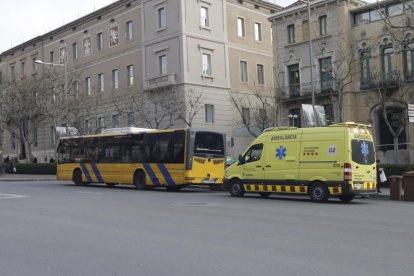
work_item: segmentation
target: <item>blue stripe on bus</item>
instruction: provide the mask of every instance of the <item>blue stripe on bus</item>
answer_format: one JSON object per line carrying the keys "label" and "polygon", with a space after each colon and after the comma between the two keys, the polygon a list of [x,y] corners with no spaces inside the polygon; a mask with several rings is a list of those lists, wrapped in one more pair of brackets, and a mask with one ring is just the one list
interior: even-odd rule
{"label": "blue stripe on bus", "polygon": [[157,165],[161,172],[164,178],[166,179],[168,187],[169,186],[174,186],[176,185],[173,179],[169,173],[167,168],[166,168],[164,164],[157,164]]}
{"label": "blue stripe on bus", "polygon": [[104,181],[95,163],[91,163],[92,170],[93,170],[97,179],[99,183],[104,183]]}
{"label": "blue stripe on bus", "polygon": [[88,182],[93,182],[90,175],[88,170],[87,169],[86,165],[84,163],[80,163],[81,168]]}
{"label": "blue stripe on bus", "polygon": [[144,168],[149,176],[155,187],[156,186],[161,186],[153,171],[151,167],[148,163],[143,163]]}

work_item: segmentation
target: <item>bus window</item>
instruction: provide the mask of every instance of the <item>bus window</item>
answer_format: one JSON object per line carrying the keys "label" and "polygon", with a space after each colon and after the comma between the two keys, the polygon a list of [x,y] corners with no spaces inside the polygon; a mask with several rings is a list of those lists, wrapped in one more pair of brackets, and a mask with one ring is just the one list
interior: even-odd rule
{"label": "bus window", "polygon": [[175,132],[172,140],[173,154],[173,158],[172,163],[184,163],[184,158],[185,146],[184,144],[185,140],[184,131],[179,131],[181,132]]}
{"label": "bus window", "polygon": [[194,153],[203,154],[213,154],[224,155],[224,150],[223,135],[219,134],[220,133],[201,132],[197,132],[195,136],[194,151]]}

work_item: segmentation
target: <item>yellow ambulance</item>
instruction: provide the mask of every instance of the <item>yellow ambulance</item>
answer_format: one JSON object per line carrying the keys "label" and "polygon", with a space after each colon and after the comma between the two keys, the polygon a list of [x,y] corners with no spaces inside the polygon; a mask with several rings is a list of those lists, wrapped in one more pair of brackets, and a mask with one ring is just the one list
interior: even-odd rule
{"label": "yellow ambulance", "polygon": [[367,125],[352,123],[340,123],[324,127],[307,128],[279,127],[265,130],[260,136],[256,138],[246,151],[240,156],[238,161],[225,170],[224,183],[228,188],[232,196],[237,197],[243,196],[246,192],[257,193],[264,197],[269,197],[271,193],[288,194],[298,194],[309,195],[314,202],[326,202],[331,197],[336,197],[345,202],[353,200],[356,194],[376,194],[376,164],[373,138]]}

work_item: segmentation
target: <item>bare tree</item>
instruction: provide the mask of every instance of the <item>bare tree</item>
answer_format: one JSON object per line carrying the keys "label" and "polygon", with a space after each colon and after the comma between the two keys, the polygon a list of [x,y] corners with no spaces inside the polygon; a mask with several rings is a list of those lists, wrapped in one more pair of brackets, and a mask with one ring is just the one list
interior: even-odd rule
{"label": "bare tree", "polygon": [[[331,94],[331,100],[334,112],[334,117],[336,122],[343,122],[344,118],[344,94],[348,86],[353,82],[353,78],[357,73],[353,68],[355,61],[353,54],[353,46],[346,44],[344,39],[342,36],[334,49],[335,59],[333,62],[321,64],[321,72],[327,75],[327,79],[323,79],[321,75],[321,86],[328,86]],[[319,44],[319,53],[322,57],[327,56],[332,57],[332,52],[327,53],[327,50],[324,44]]]}
{"label": "bare tree", "polygon": [[277,126],[280,109],[280,94],[276,89],[272,88],[267,90],[263,87],[257,85],[253,87],[248,87],[251,93],[241,93],[237,91],[230,92],[230,100],[232,105],[240,116],[237,124],[242,126],[254,137],[256,137],[267,128]]}
{"label": "bare tree", "polygon": [[13,78],[2,84],[2,94],[0,98],[0,103],[2,112],[0,119],[2,126],[10,133],[15,135],[24,147],[23,153],[25,151],[27,160],[32,161],[32,145],[34,141],[34,131],[36,131],[45,117],[44,109],[40,108],[39,100],[41,97],[41,81],[35,76],[25,77],[21,78],[13,75]]}
{"label": "bare tree", "polygon": [[191,128],[192,126],[193,121],[195,117],[198,113],[200,111],[201,107],[202,94],[198,91],[194,89],[190,89],[186,91],[185,91],[183,96],[184,100],[183,104],[179,105],[177,110],[178,115],[177,119],[183,121],[187,126]]}
{"label": "bare tree", "polygon": [[379,111],[389,131],[393,137],[393,141],[394,153],[398,162],[398,141],[399,137],[406,128],[408,124],[407,107],[408,104],[414,102],[414,87],[406,83],[403,79],[400,71],[394,71],[392,79],[385,79],[382,73],[373,73],[373,82],[375,86],[374,93],[367,93],[366,100],[366,104],[372,108],[378,108]]}

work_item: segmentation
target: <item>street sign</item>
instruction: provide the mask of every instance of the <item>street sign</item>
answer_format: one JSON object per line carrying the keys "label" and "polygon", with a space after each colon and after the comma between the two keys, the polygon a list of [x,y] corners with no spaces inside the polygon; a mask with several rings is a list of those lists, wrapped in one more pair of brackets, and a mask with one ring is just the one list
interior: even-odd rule
{"label": "street sign", "polygon": [[414,104],[408,104],[408,113],[409,121],[410,123],[414,123]]}

